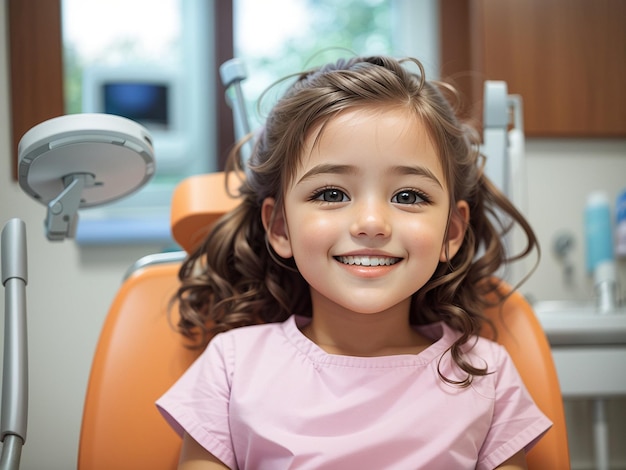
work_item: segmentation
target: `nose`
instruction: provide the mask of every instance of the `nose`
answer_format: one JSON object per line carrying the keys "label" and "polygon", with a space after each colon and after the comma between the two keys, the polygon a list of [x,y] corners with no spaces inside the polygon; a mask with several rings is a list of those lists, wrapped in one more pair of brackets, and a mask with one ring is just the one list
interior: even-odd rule
{"label": "nose", "polygon": [[376,201],[364,201],[354,206],[355,214],[351,227],[351,234],[356,237],[385,238],[391,234],[391,224],[387,204]]}

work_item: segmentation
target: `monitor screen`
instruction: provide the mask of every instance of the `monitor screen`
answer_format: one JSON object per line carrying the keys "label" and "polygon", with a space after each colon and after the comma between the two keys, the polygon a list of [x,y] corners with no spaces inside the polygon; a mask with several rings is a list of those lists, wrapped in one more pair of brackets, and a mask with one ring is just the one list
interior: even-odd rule
{"label": "monitor screen", "polygon": [[102,87],[103,99],[103,108],[104,113],[119,115],[136,121],[150,129],[168,130],[171,125],[168,107],[168,94],[169,90],[167,84],[125,81],[105,82]]}

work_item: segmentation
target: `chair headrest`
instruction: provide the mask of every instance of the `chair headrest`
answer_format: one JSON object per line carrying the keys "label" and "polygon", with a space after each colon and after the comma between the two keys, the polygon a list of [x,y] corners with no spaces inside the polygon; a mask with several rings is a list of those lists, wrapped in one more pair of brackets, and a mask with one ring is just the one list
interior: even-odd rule
{"label": "chair headrest", "polygon": [[[240,201],[227,193],[225,172],[218,172],[187,177],[175,188],[172,199],[170,219],[173,238],[187,253],[193,252],[205,237],[213,224],[223,215],[236,207]],[[237,178],[233,176],[229,180],[230,187],[236,189]]]}

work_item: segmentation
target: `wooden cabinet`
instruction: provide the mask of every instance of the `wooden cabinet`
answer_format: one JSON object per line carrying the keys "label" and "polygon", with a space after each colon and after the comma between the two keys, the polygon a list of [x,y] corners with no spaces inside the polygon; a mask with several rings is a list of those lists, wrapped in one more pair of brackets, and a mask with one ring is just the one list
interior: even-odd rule
{"label": "wooden cabinet", "polygon": [[525,132],[527,136],[572,137],[626,137],[626,0],[441,0],[441,52],[442,78],[453,77],[472,105],[472,114],[479,117],[482,107],[482,87],[485,80],[505,80],[510,94],[519,94],[523,97]]}

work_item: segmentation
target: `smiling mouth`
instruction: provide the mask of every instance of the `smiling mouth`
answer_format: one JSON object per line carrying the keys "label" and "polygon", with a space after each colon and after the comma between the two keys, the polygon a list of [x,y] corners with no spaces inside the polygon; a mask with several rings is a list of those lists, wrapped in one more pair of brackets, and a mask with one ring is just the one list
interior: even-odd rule
{"label": "smiling mouth", "polygon": [[372,256],[339,256],[334,258],[343,264],[349,265],[366,266],[390,266],[395,264],[399,262],[401,258],[388,257]]}

